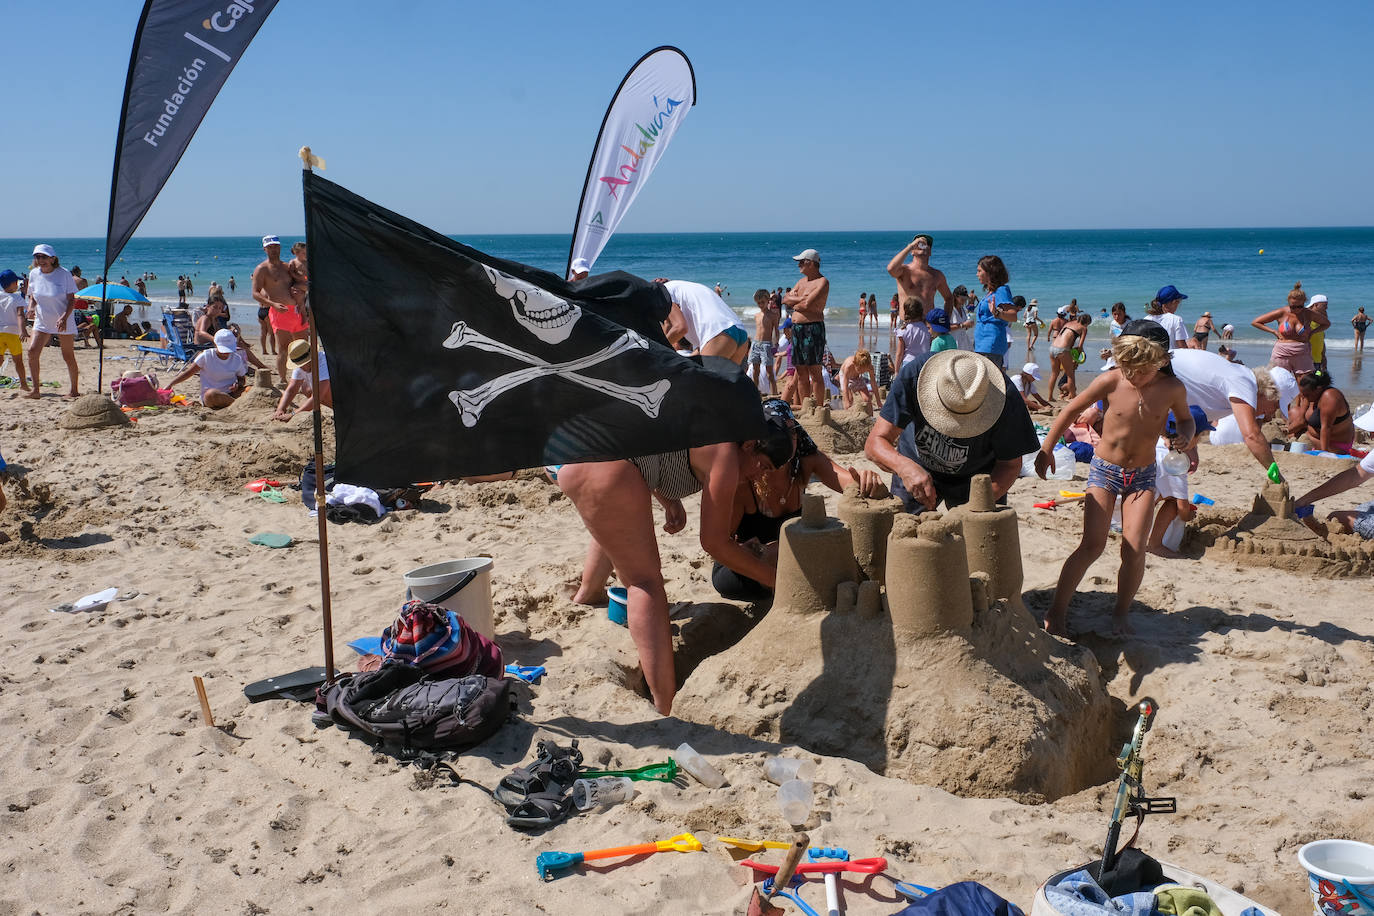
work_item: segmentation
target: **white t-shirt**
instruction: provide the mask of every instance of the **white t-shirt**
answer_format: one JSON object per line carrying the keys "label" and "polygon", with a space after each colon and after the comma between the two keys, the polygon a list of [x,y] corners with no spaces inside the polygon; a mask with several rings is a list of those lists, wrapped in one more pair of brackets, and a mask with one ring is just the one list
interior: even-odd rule
{"label": "white t-shirt", "polygon": [[[326,355],[323,351],[318,352],[319,370],[319,378],[321,382],[329,380],[329,376]],[[292,380],[303,380],[308,384],[311,380],[311,373],[303,367],[298,367],[293,369],[292,374]]]}
{"label": "white t-shirt", "polygon": [[29,294],[37,303],[35,331],[50,334],[75,335],[74,319],[69,315],[64,326],[61,319],[68,306],[67,297],[79,291],[70,272],[60,266],[45,275],[40,268],[34,267],[29,274]]}
{"label": "white t-shirt", "polygon": [[239,378],[247,375],[247,363],[241,352],[236,352],[222,359],[214,348],[196,354],[192,362],[201,369],[199,375],[202,399],[208,390],[213,389],[228,392]]}
{"label": "white t-shirt", "polygon": [[1186,342],[1189,336],[1188,331],[1182,319],[1176,314],[1166,312],[1159,315],[1149,315],[1145,317],[1158,323],[1168,331],[1171,340],[1177,345]]}
{"label": "white t-shirt", "polygon": [[926,324],[922,321],[916,321],[904,325],[899,331],[897,336],[905,343],[902,366],[913,360],[919,355],[930,352],[931,337]]}
{"label": "white t-shirt", "polygon": [[1218,354],[1209,351],[1189,349],[1172,350],[1172,367],[1176,376],[1185,384],[1189,404],[1199,406],[1213,422],[1232,413],[1234,406],[1230,399],[1234,397],[1256,408],[1258,401],[1258,387],[1252,371],[1243,365],[1234,364]]}
{"label": "white t-shirt", "polygon": [[739,328],[747,334],[747,330],[732,309],[712,290],[704,285],[688,281],[671,280],[664,284],[673,302],[678,305],[686,322],[685,338],[695,350],[732,326]]}
{"label": "white t-shirt", "polygon": [[0,333],[19,335],[23,328],[18,313],[26,307],[25,299],[17,292],[11,293],[0,291]]}

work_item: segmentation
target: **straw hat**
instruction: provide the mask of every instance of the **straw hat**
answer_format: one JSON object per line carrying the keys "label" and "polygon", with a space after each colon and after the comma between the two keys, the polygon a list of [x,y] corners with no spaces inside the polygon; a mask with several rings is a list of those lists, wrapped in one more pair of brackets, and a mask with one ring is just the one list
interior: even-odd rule
{"label": "straw hat", "polygon": [[289,347],[287,357],[290,364],[299,368],[310,360],[311,349],[309,340],[299,339],[292,342]]}
{"label": "straw hat", "polygon": [[926,422],[937,431],[950,437],[968,438],[980,435],[992,427],[1000,416],[1006,400],[1006,378],[988,357],[967,351],[947,350],[931,356],[922,367],[917,380],[917,401]]}

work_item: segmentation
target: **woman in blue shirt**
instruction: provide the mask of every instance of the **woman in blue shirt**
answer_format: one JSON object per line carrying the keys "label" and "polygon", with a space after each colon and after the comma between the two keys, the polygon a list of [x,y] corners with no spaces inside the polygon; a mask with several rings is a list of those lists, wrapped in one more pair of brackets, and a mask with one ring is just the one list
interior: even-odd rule
{"label": "woman in blue shirt", "polygon": [[1005,266],[998,256],[988,255],[980,259],[977,268],[977,277],[987,294],[978,305],[974,338],[974,351],[989,356],[1000,365],[1004,365],[1009,346],[1007,334],[1009,322],[1016,320],[1017,312],[1008,284],[1009,276]]}

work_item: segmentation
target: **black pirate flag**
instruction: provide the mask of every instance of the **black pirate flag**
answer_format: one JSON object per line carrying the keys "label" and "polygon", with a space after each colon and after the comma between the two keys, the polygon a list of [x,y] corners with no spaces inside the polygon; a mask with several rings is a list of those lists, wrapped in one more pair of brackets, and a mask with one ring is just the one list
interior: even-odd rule
{"label": "black pirate flag", "polygon": [[672,351],[660,330],[670,304],[662,287],[625,273],[610,273],[571,285],[557,275],[483,254],[365,200],[307,170],[304,181],[312,306],[329,369],[335,410],[337,479],[381,487],[537,466],[632,457],[758,436],[764,424],[756,388],[731,364],[720,374]]}

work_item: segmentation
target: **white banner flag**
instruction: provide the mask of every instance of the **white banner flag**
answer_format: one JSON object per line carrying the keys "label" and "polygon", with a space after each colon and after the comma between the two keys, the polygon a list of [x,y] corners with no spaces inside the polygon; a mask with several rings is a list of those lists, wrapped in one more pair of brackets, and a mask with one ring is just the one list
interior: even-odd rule
{"label": "white banner flag", "polygon": [[676,131],[696,101],[694,73],[687,57],[677,47],[665,46],[650,51],[636,63],[622,81],[604,117],[582,193],[569,256],[568,275],[571,279],[575,269],[589,271],[663,154]]}

